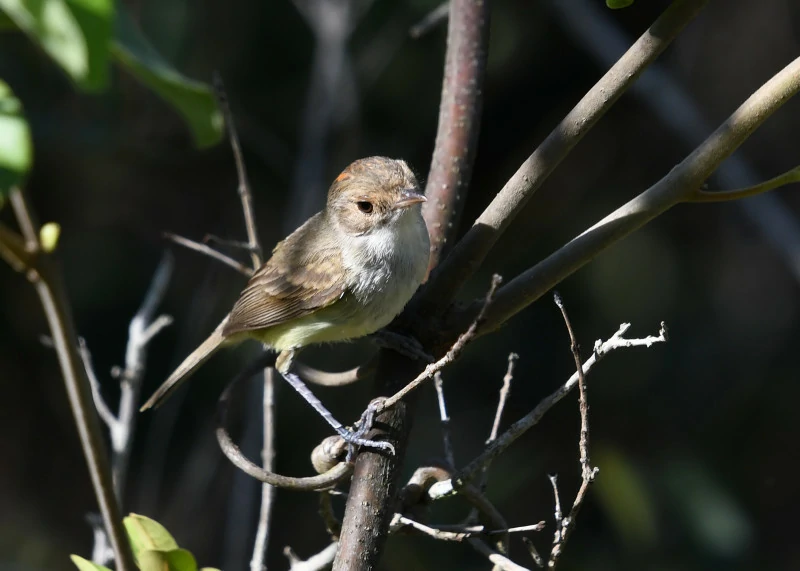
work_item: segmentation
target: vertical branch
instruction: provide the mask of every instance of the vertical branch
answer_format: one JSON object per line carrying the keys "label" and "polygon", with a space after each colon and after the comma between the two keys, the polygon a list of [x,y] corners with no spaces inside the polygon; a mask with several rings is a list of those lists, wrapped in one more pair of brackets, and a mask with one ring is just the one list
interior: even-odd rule
{"label": "vertical branch", "polygon": [[520,167],[504,186],[431,277],[423,295],[425,306],[444,308],[464,283],[480,266],[495,243],[535,192],[575,146],[639,76],[662,52],[709,0],[676,0],[586,94]]}
{"label": "vertical branch", "polygon": [[[238,135],[222,80],[219,75],[215,75],[214,82],[217,95],[225,121],[236,166],[238,179],[238,187],[251,257],[252,268],[255,273],[262,264],[262,249],[258,236],[253,208],[252,195]],[[275,451],[274,446],[274,426],[275,422],[274,397],[274,370],[269,368],[264,371],[263,406],[263,434],[262,459],[264,470],[273,471]],[[252,558],[250,562],[251,571],[261,571],[266,569],[265,562],[269,531],[270,517],[275,490],[273,486],[262,482],[261,491],[261,502]]]}
{"label": "vertical branch", "polygon": [[[266,568],[266,556],[272,504],[274,496],[274,489],[271,485],[264,482],[262,486],[262,498],[259,515],[259,519],[253,553],[250,565],[251,571],[261,571]],[[267,417],[274,411],[274,399],[275,371],[272,367],[265,370],[263,401],[263,407],[264,413],[262,462],[265,469],[271,469],[274,463],[274,442],[275,438],[274,423],[272,419]]]}
{"label": "vertical branch", "polygon": [[431,240],[430,269],[437,265],[447,242],[456,231],[463,201],[469,186],[479,133],[483,90],[488,50],[489,20],[490,16],[488,0],[451,0],[443,85],[436,141],[426,187],[427,204],[422,205]]}
{"label": "vertical branch", "polygon": [[135,571],[133,559],[122,525],[119,509],[114,492],[109,462],[92,397],[89,381],[78,352],[78,340],[60,274],[48,254],[42,251],[37,226],[25,197],[20,189],[13,189],[10,200],[25,240],[26,248],[33,256],[31,265],[25,268],[26,276],[36,290],[42,304],[50,329],[78,434],[102,517],[114,551],[117,571]]}
{"label": "vertical branch", "polygon": [[[333,571],[363,571],[376,569],[388,533],[390,521],[394,511],[401,460],[404,455],[410,428],[409,407],[406,401],[401,401],[391,408],[380,413],[375,420],[374,427],[366,436],[374,440],[380,433],[395,446],[396,455],[391,455],[371,449],[364,449],[357,457],[339,539],[339,546],[333,566]],[[376,378],[382,379],[385,389],[397,388],[418,371],[414,363],[394,352],[382,350]]]}
{"label": "vertical branch", "polygon": [[[437,206],[425,214],[429,231],[437,229],[444,231],[432,237],[434,245],[433,264],[438,259],[445,236],[454,223],[459,200],[468,183],[477,139],[481,91],[486,59],[486,40],[488,36],[488,3],[484,0],[452,0],[446,60],[439,128],[426,195]],[[387,535],[395,498],[401,458],[404,454],[410,425],[408,405],[402,402],[380,414],[376,420],[391,431],[387,435],[397,451],[396,457],[369,451],[362,452],[357,458],[343,521],[339,547],[333,567],[334,571],[351,571],[375,569]],[[377,375],[382,393],[401,386],[420,369],[409,360],[383,350]]]}

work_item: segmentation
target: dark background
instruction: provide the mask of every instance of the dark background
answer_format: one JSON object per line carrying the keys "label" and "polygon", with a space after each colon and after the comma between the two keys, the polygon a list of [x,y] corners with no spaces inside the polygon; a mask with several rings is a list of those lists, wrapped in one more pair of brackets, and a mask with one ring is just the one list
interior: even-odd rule
{"label": "dark background", "polygon": [[[600,472],[563,559],[564,570],[798,569],[797,513],[798,422],[799,268],[787,240],[768,241],[763,230],[779,227],[773,216],[761,228],[753,222],[752,203],[679,206],[602,254],[560,286],[586,355],[596,338],[608,338],[622,322],[633,322],[632,335],[655,334],[662,319],[671,327],[669,344],[614,353],[590,377],[592,453]],[[241,133],[263,242],[268,248],[324,203],[324,185],[354,158],[376,154],[405,158],[424,179],[435,137],[445,41],[444,25],[416,41],[406,31],[437,3],[376,1],[363,8],[347,45],[350,69],[335,87],[330,123],[307,119],[326,139],[304,136],[315,39],[300,13],[287,1],[143,0],[126,4],[154,45],[187,76],[207,81],[213,69],[222,71]],[[27,188],[42,221],[56,220],[63,227],[60,250],[74,315],[112,403],[117,391],[108,369],[122,363],[128,327],[165,247],[164,230],[199,239],[207,233],[244,238],[234,168],[228,144],[196,151],[179,117],[149,91],[117,71],[110,94],[79,96],[58,69],[22,35],[0,35],[0,73],[24,103],[34,133],[35,167]],[[53,353],[39,341],[47,329],[35,293],[22,277],[3,266],[0,273],[0,570],[69,569],[68,553],[90,554],[91,534],[84,516],[96,506]],[[202,565],[247,569],[259,498],[257,486],[222,458],[213,436],[213,413],[218,392],[249,355],[242,349],[214,358],[167,407],[140,417],[124,509],[161,520]],[[497,0],[493,9],[485,104],[475,172],[463,218],[466,227],[534,148],[605,70],[547,1]],[[459,298],[481,296],[493,271],[509,279],[666,174],[696,145],[671,131],[685,119],[671,107],[664,122],[637,96],[628,93],[589,134],[531,201]],[[658,61],[715,127],[760,85],[800,53],[800,6],[791,0],[713,2]],[[495,333],[476,341],[444,375],[459,464],[477,455],[489,430],[509,350],[521,355],[504,425],[523,415],[574,371],[568,339],[556,307],[547,295]],[[552,494],[546,474],[559,473],[563,499],[570,502],[578,483],[578,409],[570,396],[493,464],[488,493],[512,526],[548,520],[548,529],[532,538],[543,553],[552,539]],[[217,324],[243,285],[243,277],[198,253],[175,250],[175,272],[162,310],[176,321],[152,343],[145,381],[146,395]],[[288,568],[280,552],[287,543],[305,558],[327,545],[314,495],[278,492],[270,543],[270,569]],[[786,104],[738,153],[763,179],[799,164],[800,100]],[[284,386],[278,387],[278,470],[309,475],[308,451],[330,430]],[[486,569],[488,564],[466,546],[410,537],[390,539],[382,569]],[[406,471],[442,454],[433,389],[425,387],[419,400]],[[626,11],[608,11],[601,0],[587,1],[631,39],[641,34],[668,2],[640,0]],[[317,391],[341,420],[354,420],[375,392],[369,384]],[[353,367],[372,349],[367,341],[308,351],[307,361],[335,370]],[[314,187],[306,162],[305,144],[322,140],[324,172]],[[795,189],[778,190],[779,210],[795,221],[800,209]],[[467,511],[452,500],[434,512],[433,522],[457,522]],[[257,459],[257,424],[243,438]],[[255,382],[243,398],[257,410],[260,396]],[[513,545],[516,561],[532,566],[518,538]],[[569,7],[567,19],[583,15]]]}

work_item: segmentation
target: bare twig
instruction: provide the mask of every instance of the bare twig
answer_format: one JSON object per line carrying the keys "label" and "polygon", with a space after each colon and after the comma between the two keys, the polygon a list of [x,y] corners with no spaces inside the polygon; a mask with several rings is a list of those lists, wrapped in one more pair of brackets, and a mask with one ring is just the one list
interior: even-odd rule
{"label": "bare twig", "polygon": [[513,379],[515,365],[520,356],[513,352],[508,355],[507,371],[504,376],[502,386],[500,390],[496,412],[489,438],[485,443],[488,444],[494,441],[497,437],[498,432],[505,406],[510,394],[511,383]]}
{"label": "bare twig", "polygon": [[423,215],[427,224],[431,240],[430,269],[437,265],[447,242],[457,230],[462,206],[470,183],[480,127],[483,87],[488,50],[489,23],[490,13],[488,0],[450,0],[449,5],[449,22],[443,81],[436,140],[426,187],[427,202],[423,206]]}
{"label": "bare twig", "polygon": [[449,15],[450,8],[449,0],[442,3],[427,14],[417,23],[409,29],[409,36],[414,39],[418,39],[431,31],[436,27],[446,21]]}
{"label": "bare twig", "polygon": [[489,530],[483,525],[471,526],[456,525],[450,526],[429,526],[416,521],[411,518],[399,514],[395,514],[393,525],[399,529],[403,525],[412,527],[418,531],[435,539],[446,541],[461,542],[467,539],[471,538],[513,533],[520,533],[532,531],[541,531],[545,526],[545,522],[540,522],[536,524],[505,529]]}
{"label": "bare twig", "polygon": [[468,540],[469,545],[478,552],[487,557],[493,565],[503,571],[529,571],[529,569],[516,564],[505,556],[493,550],[481,540],[473,538]]}
{"label": "bare twig", "polygon": [[575,362],[578,376],[579,398],[579,406],[581,421],[581,427],[579,441],[579,454],[583,479],[593,480],[597,472],[596,468],[591,467],[588,448],[589,448],[589,436],[587,391],[582,362],[580,355],[580,348],[575,335],[564,304],[562,299],[556,291],[554,297],[555,302],[562,314],[570,339],[571,345],[571,349]]}
{"label": "bare twig", "polygon": [[253,275],[253,270],[249,268],[232,258],[212,248],[206,244],[196,242],[172,233],[164,233],[164,237],[179,245],[206,255],[221,262],[237,271],[243,275],[249,277]]}
{"label": "bare twig", "polygon": [[450,418],[447,412],[445,398],[443,388],[443,381],[440,370],[434,374],[434,384],[436,392],[440,415],[440,420],[445,458],[449,469],[455,469],[455,459],[452,444],[450,425]]}
{"label": "bare twig", "polygon": [[[123,528],[118,505],[115,496],[109,461],[95,407],[93,403],[90,383],[78,351],[78,339],[60,274],[50,254],[42,250],[38,234],[38,227],[28,203],[21,189],[13,188],[10,195],[10,201],[23,235],[14,241],[23,239],[31,256],[27,259],[32,265],[23,268],[28,279],[37,291],[48,322],[78,434],[105,527],[110,539],[118,571],[134,571],[135,567],[129,545]],[[13,250],[13,245],[5,241],[0,249]]]}
{"label": "bare twig", "polygon": [[555,567],[562,552],[565,544],[577,521],[577,516],[585,498],[589,485],[594,481],[599,469],[591,466],[589,454],[589,434],[587,390],[579,346],[563,302],[558,293],[554,293],[554,300],[561,312],[570,337],[571,347],[577,370],[579,391],[579,405],[581,421],[581,428],[579,440],[579,455],[582,477],[582,482],[571,509],[568,517],[562,519],[555,476],[551,477],[556,499],[556,531],[548,565],[549,569]]}
{"label": "bare twig", "polygon": [[353,383],[373,376],[376,368],[376,361],[373,357],[367,363],[346,371],[332,373],[314,368],[295,360],[292,366],[292,370],[305,381],[322,386],[326,386],[335,387],[348,385]]}
{"label": "bare twig", "polygon": [[[237,171],[238,187],[247,238],[247,249],[250,254],[252,269],[251,274],[257,271],[262,264],[263,258],[262,248],[258,236],[253,206],[252,195],[237,131],[221,76],[215,72],[213,80],[216,93],[225,121]],[[272,474],[275,454],[274,443],[274,426],[275,422],[274,401],[274,376],[271,369],[266,369],[263,376],[263,431],[262,455],[263,475]],[[262,571],[266,569],[264,562],[268,545],[270,517],[274,496],[274,483],[262,478],[261,503],[253,553],[250,563],[250,571]],[[249,468],[255,467],[246,459],[232,442],[228,441],[226,446],[224,424],[221,420],[217,433],[220,446],[232,461],[238,451],[242,458],[233,463],[248,474],[253,475],[245,466]]]}
{"label": "bare twig", "polygon": [[509,180],[433,274],[421,297],[425,306],[445,308],[461,286],[480,266],[495,243],[539,187],[582,138],[611,107],[639,76],[664,50],[709,0],[678,0],[672,4],[619,60],[590,90],[550,134]]}
{"label": "bare twig", "polygon": [[493,301],[495,293],[502,280],[501,276],[494,274],[489,289],[484,299],[482,308],[467,330],[459,336],[448,352],[439,360],[429,365],[414,379],[398,392],[383,401],[381,408],[386,409],[394,405],[410,392],[426,380],[430,378],[457,359],[464,348],[477,334],[483,323],[484,317]]}
{"label": "bare twig", "polygon": [[735,200],[756,196],[768,191],[784,186],[800,182],[800,167],[796,167],[786,172],[766,181],[750,186],[742,188],[720,191],[713,191],[702,189],[696,189],[694,193],[686,199],[686,202],[699,203],[719,202]]}
{"label": "bare twig", "polygon": [[230,437],[226,427],[227,421],[227,411],[231,391],[239,382],[250,377],[266,366],[274,356],[268,354],[264,354],[231,382],[222,393],[218,402],[216,435],[221,449],[233,464],[250,476],[260,481],[277,487],[286,488],[298,491],[317,491],[331,488],[348,476],[352,470],[352,464],[342,462],[327,472],[318,476],[299,478],[284,476],[277,474],[266,468],[259,467],[246,458]]}
{"label": "bare twig", "polygon": [[526,537],[522,537],[521,539],[526,546],[529,552],[537,567],[543,568],[545,564],[543,559],[536,548],[533,542],[530,538]]}
{"label": "bare twig", "polygon": [[220,74],[214,73],[213,82],[217,98],[224,118],[237,171],[238,185],[238,192],[240,197],[248,241],[247,243],[251,258],[252,266],[254,270],[261,266],[262,260],[262,249],[258,237],[253,207],[252,197],[237,131],[234,122],[226,92]]}
{"label": "bare twig", "polygon": [[332,564],[338,548],[338,542],[334,541],[319,553],[304,561],[299,558],[288,546],[284,550],[284,554],[289,559],[290,565],[289,571],[321,571],[328,568]]}
{"label": "bare twig", "polygon": [[[429,491],[430,498],[435,499],[450,496],[462,487],[486,464],[502,452],[524,433],[538,423],[544,415],[548,411],[567,394],[576,387],[578,380],[578,375],[576,371],[568,380],[549,396],[544,399],[527,415],[513,424],[491,444],[487,446],[483,453],[449,480],[443,481],[433,485]],[[661,343],[667,341],[667,333],[663,322],[658,336],[650,336],[639,339],[625,339],[623,336],[630,327],[629,322],[621,325],[618,331],[608,340],[604,342],[598,340],[595,345],[593,354],[589,357],[583,365],[583,371],[586,375],[596,362],[611,351],[625,347],[645,346],[649,347],[656,343]]]}
{"label": "bare twig", "polygon": [[[268,534],[270,527],[271,507],[273,496],[272,486],[262,481],[262,499],[260,507],[258,525],[250,567],[252,571],[260,571],[266,568],[266,557]],[[262,465],[271,468],[274,464],[274,443],[275,439],[274,428],[274,422],[265,420],[263,424],[263,436]],[[274,411],[275,404],[274,383],[275,369],[271,367],[265,370],[263,393],[263,411]]]}

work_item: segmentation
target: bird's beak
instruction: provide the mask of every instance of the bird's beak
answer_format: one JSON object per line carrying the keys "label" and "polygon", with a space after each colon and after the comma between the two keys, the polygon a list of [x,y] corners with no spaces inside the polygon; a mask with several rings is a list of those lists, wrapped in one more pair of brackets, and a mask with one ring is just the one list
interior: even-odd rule
{"label": "bird's beak", "polygon": [[413,205],[427,201],[426,197],[415,189],[405,189],[401,192],[400,199],[395,202],[394,209],[399,209],[406,208]]}

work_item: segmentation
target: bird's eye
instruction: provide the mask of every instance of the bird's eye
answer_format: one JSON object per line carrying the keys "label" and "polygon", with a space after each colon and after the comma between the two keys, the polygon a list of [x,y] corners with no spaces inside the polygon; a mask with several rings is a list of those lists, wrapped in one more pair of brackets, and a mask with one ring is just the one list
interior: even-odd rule
{"label": "bird's eye", "polygon": [[360,201],[356,203],[359,210],[365,214],[369,214],[373,212],[373,205],[371,202],[367,201]]}

